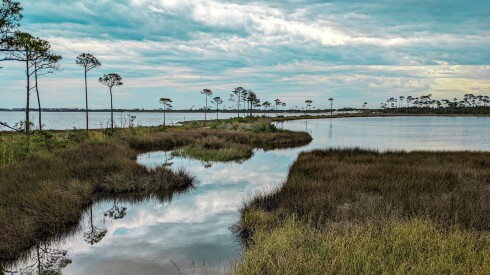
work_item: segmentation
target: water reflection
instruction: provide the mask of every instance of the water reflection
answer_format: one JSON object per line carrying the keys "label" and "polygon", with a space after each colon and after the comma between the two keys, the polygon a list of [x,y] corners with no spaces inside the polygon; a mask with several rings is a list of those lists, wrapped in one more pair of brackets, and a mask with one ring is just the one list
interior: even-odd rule
{"label": "water reflection", "polygon": [[[99,250],[104,246],[106,241],[111,242],[117,241],[117,236],[124,236],[124,227],[131,227],[127,224],[121,223],[122,219],[126,218],[132,212],[131,208],[137,208],[143,205],[148,205],[151,201],[155,205],[165,205],[169,203],[176,194],[174,193],[160,193],[151,195],[143,194],[101,199],[96,203],[90,206],[82,218],[79,225],[73,229],[61,234],[51,241],[44,241],[40,243],[27,252],[22,258],[15,263],[11,264],[4,264],[0,270],[7,274],[46,274],[73,273],[69,266],[74,260],[78,262],[83,259],[84,254]],[[83,274],[75,266],[75,273]],[[185,196],[186,191],[176,193]],[[139,227],[139,221],[137,224],[132,226],[135,228]]]}
{"label": "water reflection", "polygon": [[84,233],[83,232],[84,240],[91,245],[98,243],[103,239],[107,232],[107,229],[103,228],[100,228],[94,225],[93,218],[93,207],[91,204],[90,209],[90,213],[89,220],[90,224],[89,231],[88,231]]}
{"label": "water reflection", "polygon": [[45,244],[37,244],[33,250],[33,260],[21,268],[14,271],[10,270],[3,270],[5,274],[60,274],[62,269],[72,262],[68,255],[68,251],[63,249],[56,249],[50,248]]}
{"label": "water reflection", "polygon": [[[329,147],[364,147],[385,150],[490,150],[490,118],[456,118],[418,117],[414,118],[369,118],[293,121],[282,123],[285,129],[307,131],[314,137],[313,143],[300,148],[256,149],[252,158],[232,163],[204,162],[172,156],[170,152],[153,152],[140,155],[138,161],[148,167],[166,165],[174,169],[184,168],[197,177],[199,184],[191,193],[154,195],[150,198],[146,195],[105,199],[93,205],[83,217],[80,230],[58,242],[48,243],[46,248],[65,250],[72,262],[64,267],[63,272],[67,274],[157,274],[202,273],[224,273],[242,253],[241,247],[227,228],[239,219],[238,209],[255,194],[270,191],[278,187],[286,179],[288,170],[300,151]],[[37,258],[34,250],[30,259],[18,264],[14,269],[18,271],[36,265]],[[94,241],[87,242],[83,235],[89,231]],[[96,229],[106,231],[98,235]],[[97,243],[97,235],[102,237]]]}
{"label": "water reflection", "polygon": [[[60,130],[69,130],[74,128],[79,129],[85,129],[85,112],[43,112],[43,124],[45,124],[45,129]],[[115,123],[117,127],[128,127],[130,123],[136,126],[157,126],[163,124],[163,113],[145,112],[129,111],[127,112],[114,112]],[[110,127],[110,112],[89,112],[89,127],[92,129],[102,129]],[[166,114],[167,124],[175,125],[181,122],[204,119],[204,113],[177,113],[171,112]],[[10,125],[14,125],[25,118],[25,113],[21,112],[10,112],[0,111],[1,121]],[[225,113],[219,112],[219,118],[222,119],[236,117],[236,113]],[[301,114],[295,113],[281,113],[280,116],[295,116]],[[31,121],[37,121],[37,112],[32,112],[31,117]],[[0,131],[7,131],[10,129],[0,126]],[[276,113],[265,114],[270,117],[276,116]],[[318,113],[317,115],[330,115],[330,113]]]}
{"label": "water reflection", "polygon": [[117,200],[115,197],[114,202],[114,203],[112,207],[104,213],[104,216],[115,220],[124,218],[125,217],[127,208],[123,206],[119,206],[117,202]]}

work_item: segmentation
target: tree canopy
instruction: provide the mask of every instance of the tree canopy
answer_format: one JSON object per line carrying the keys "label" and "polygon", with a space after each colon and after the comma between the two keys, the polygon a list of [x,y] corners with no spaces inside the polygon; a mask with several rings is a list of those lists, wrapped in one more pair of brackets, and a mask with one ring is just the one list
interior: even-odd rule
{"label": "tree canopy", "polygon": [[107,86],[112,90],[113,87],[116,86],[121,86],[123,85],[122,78],[119,74],[115,73],[111,73],[109,74],[104,74],[102,78],[101,76],[99,79],[99,82]]}
{"label": "tree canopy", "polygon": [[90,71],[101,66],[101,64],[96,57],[89,53],[83,53],[79,55],[76,60],[76,64],[77,64],[83,67],[85,71],[86,72]]}
{"label": "tree canopy", "polygon": [[4,43],[10,35],[14,32],[15,28],[19,27],[20,23],[19,23],[22,18],[21,12],[22,8],[18,2],[14,2],[10,0],[2,0],[0,7],[0,43]]}

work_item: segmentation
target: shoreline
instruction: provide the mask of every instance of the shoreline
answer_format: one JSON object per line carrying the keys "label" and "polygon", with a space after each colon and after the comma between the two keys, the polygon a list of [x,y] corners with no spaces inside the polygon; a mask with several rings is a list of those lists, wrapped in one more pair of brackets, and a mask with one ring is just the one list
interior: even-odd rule
{"label": "shoreline", "polygon": [[[312,115],[290,116],[269,117],[267,116],[255,116],[259,121],[266,122],[280,122],[298,120],[324,119],[347,118],[358,118],[381,117],[490,117],[490,114],[394,114],[376,113],[374,114],[346,114],[324,115]],[[176,125],[166,126],[169,127],[179,127],[182,125],[187,125],[193,123],[204,123],[204,120],[190,120],[186,121],[182,121],[176,122]],[[86,130],[81,128],[79,129],[48,129],[42,130],[48,132],[79,131]],[[208,123],[221,122],[231,119],[239,119],[235,117],[225,119],[207,120]],[[155,125],[153,126],[134,126],[137,128],[146,128],[153,129],[163,125]],[[105,128],[90,128],[89,131],[93,132],[102,130]],[[13,133],[13,130],[0,130],[0,134],[7,133]],[[129,127],[117,128],[120,129],[129,129]],[[244,117],[240,117],[240,119],[244,119]]]}

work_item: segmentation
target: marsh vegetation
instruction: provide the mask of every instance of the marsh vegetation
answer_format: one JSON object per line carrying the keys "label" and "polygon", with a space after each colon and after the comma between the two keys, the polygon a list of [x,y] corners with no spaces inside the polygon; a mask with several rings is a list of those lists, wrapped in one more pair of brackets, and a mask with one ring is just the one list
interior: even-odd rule
{"label": "marsh vegetation", "polygon": [[110,195],[139,194],[148,195],[160,192],[178,191],[194,186],[194,177],[182,170],[174,171],[162,166],[150,169],[136,163],[136,155],[143,150],[156,149],[173,149],[184,146],[175,152],[186,152],[190,157],[212,161],[224,161],[251,156],[253,148],[263,145],[306,144],[312,140],[308,134],[285,131],[263,132],[246,131],[239,127],[235,130],[203,129],[200,125],[181,127],[166,127],[117,129],[109,131],[90,131],[88,136],[84,130],[50,132],[46,131],[36,133],[28,137],[19,133],[2,133],[2,139],[0,176],[0,228],[3,233],[0,239],[0,250],[1,260],[12,260],[19,256],[24,250],[49,237],[57,234],[67,226],[77,223],[83,211],[98,198]]}
{"label": "marsh vegetation", "polygon": [[301,153],[290,170],[288,178],[284,185],[275,192],[256,197],[243,210],[241,220],[235,230],[250,246],[243,263],[238,266],[236,272],[240,274],[322,274],[326,271],[330,273],[415,273],[429,270],[435,273],[443,273],[448,270],[466,273],[484,273],[490,270],[489,262],[490,240],[490,154],[486,152],[391,152],[381,153],[356,149],[348,150],[338,150],[330,149]]}

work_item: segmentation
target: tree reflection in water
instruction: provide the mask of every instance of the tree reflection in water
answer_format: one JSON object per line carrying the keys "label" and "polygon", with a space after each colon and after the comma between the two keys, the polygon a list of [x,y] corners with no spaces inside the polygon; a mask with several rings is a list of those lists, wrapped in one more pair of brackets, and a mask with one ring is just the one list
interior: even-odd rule
{"label": "tree reflection in water", "polygon": [[84,233],[83,232],[84,240],[91,245],[93,245],[101,241],[105,236],[107,232],[107,229],[103,228],[99,228],[95,226],[94,227],[93,218],[93,206],[90,206],[90,230]]}
{"label": "tree reflection in water", "polygon": [[175,163],[170,161],[174,159],[174,155],[173,157],[170,153],[170,157],[167,156],[167,151],[164,152],[165,158],[165,160],[163,164],[162,165],[162,166],[167,167],[169,167],[173,165]]}
{"label": "tree reflection in water", "polygon": [[[125,218],[127,214],[128,207],[120,205],[123,204],[136,205],[151,200],[155,200],[161,203],[167,203],[171,201],[176,194],[184,194],[190,192],[193,187],[189,188],[185,187],[177,190],[168,190],[161,192],[155,192],[150,194],[143,192],[138,194],[137,192],[125,195],[120,195],[116,198],[101,198],[88,208],[86,215],[88,222],[82,226],[76,225],[66,228],[67,232],[60,232],[59,236],[35,245],[29,250],[25,252],[25,255],[14,262],[0,262],[0,274],[61,274],[63,269],[73,262],[68,253],[69,249],[76,252],[76,244],[72,242],[65,243],[63,240],[70,236],[78,236],[83,237],[83,241],[92,246],[100,242],[106,237],[108,230],[101,225],[107,217],[112,220],[119,220]],[[99,209],[97,205],[103,205],[107,208],[107,202],[111,202],[111,208],[105,212],[101,213],[94,209]],[[165,162],[170,163],[171,158],[167,158]],[[62,248],[59,246],[68,246],[68,249]],[[94,218],[94,210],[96,215]],[[96,218],[103,218],[102,220]]]}
{"label": "tree reflection in water", "polygon": [[126,212],[127,208],[123,206],[121,207],[120,208],[117,204],[117,200],[115,199],[112,207],[104,213],[104,217],[107,217],[114,220],[121,219],[126,215]]}
{"label": "tree reflection in water", "polygon": [[[37,244],[33,251],[32,260],[29,265],[16,270],[11,271],[7,270],[2,270],[6,274],[62,274],[61,270],[72,262],[68,255],[68,251],[64,249],[56,248],[49,248],[47,244]],[[2,271],[0,269],[0,274]]]}

